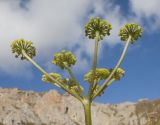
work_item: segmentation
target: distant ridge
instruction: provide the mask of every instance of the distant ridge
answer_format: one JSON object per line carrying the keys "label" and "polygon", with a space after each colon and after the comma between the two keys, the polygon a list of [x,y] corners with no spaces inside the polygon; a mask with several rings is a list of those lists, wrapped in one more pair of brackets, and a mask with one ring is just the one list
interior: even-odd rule
{"label": "distant ridge", "polygon": [[[0,125],[84,125],[84,119],[82,105],[75,99],[71,96],[67,94],[63,95],[59,94],[56,90],[51,90],[47,92],[38,93],[31,91],[23,91],[15,88],[13,89],[4,89],[0,88]],[[158,125],[157,121],[160,119],[160,100],[151,101],[147,99],[142,99],[136,103],[128,102],[117,104],[107,104],[93,103],[92,107],[92,111],[93,125]]]}

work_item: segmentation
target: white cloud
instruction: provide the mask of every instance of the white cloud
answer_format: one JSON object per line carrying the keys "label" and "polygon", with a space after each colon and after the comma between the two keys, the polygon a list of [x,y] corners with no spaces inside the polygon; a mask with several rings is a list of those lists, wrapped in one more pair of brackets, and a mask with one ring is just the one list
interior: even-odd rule
{"label": "white cloud", "polygon": [[23,10],[19,5],[20,4],[20,0],[15,2],[4,1],[0,1],[0,41],[1,45],[0,50],[0,69],[8,73],[17,74],[14,72],[20,70],[22,73],[22,69],[26,70],[29,68],[21,68],[27,65],[22,65],[19,61],[14,59],[13,55],[10,54],[10,43],[12,40],[22,38],[33,41],[37,48],[42,57],[47,55],[48,48],[52,48],[51,47],[55,49],[61,47],[70,46],[76,42],[80,36],[82,31],[78,19],[84,15],[85,9],[88,4],[83,0],[75,2],[76,1],[72,0],[68,3],[64,0],[58,1],[47,0],[31,1],[28,6],[28,11]]}
{"label": "white cloud", "polygon": [[[160,6],[160,1],[158,0],[130,0],[130,4],[132,11],[136,16],[136,20],[140,21],[142,24],[145,20],[145,23],[144,28],[150,32],[159,29],[160,23],[160,9],[159,4]],[[146,23],[148,24],[146,27]]]}
{"label": "white cloud", "polygon": [[[107,38],[107,42],[111,45],[115,44],[119,42],[119,38],[117,36],[119,28],[126,20],[122,18],[120,11],[119,6],[112,5],[110,0],[105,1],[105,0],[61,0],[55,1],[57,0],[32,0],[27,3],[25,9],[20,6],[21,0],[13,1],[8,1],[2,0],[0,3],[0,45],[1,43],[0,50],[0,70],[9,74],[13,75],[22,74],[19,72],[26,72],[31,73],[30,68],[30,64],[22,62],[14,58],[15,57],[11,54],[10,47],[10,41],[17,39],[22,38],[33,41],[38,51],[36,60],[37,59],[48,65],[48,58],[55,52],[61,48],[72,48],[75,44],[79,44],[80,48],[76,50],[75,54],[80,58],[79,61],[80,69],[84,70],[88,67],[89,63],[86,59],[81,57],[81,53],[83,52],[92,57],[94,42],[88,42],[82,36],[84,35],[84,31],[83,27],[85,20],[91,16],[102,16],[110,22],[112,23],[113,27],[111,38]],[[77,69],[78,72],[82,70]],[[91,13],[88,12],[91,11]]]}
{"label": "white cloud", "polygon": [[160,1],[158,0],[152,0],[154,1],[148,0],[130,0],[132,8],[132,9],[136,14],[137,15],[149,17],[153,15],[160,15],[159,10],[160,12],[160,9],[159,4],[160,6]]}

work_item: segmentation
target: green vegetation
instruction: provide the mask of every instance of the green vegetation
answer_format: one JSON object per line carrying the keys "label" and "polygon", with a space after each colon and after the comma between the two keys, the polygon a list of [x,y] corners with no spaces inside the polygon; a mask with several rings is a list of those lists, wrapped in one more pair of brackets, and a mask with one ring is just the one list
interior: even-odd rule
{"label": "green vegetation", "polygon": [[[91,104],[94,99],[98,96],[102,95],[103,94],[105,89],[113,82],[117,80],[120,80],[124,75],[124,71],[120,66],[121,63],[124,58],[125,55],[128,47],[130,43],[134,44],[137,39],[142,36],[142,30],[140,26],[134,23],[124,25],[120,30],[120,31],[119,35],[121,40],[124,41],[125,45],[122,53],[119,60],[118,61],[114,68],[109,69],[105,68],[97,68],[97,64],[98,46],[101,43],[99,42],[105,38],[105,37],[110,35],[110,32],[112,28],[111,24],[104,20],[102,20],[98,17],[96,18],[91,18],[89,22],[85,25],[85,32],[86,36],[90,39],[94,39],[95,41],[94,56],[92,68],[88,73],[84,75],[84,81],[88,82],[89,84],[88,94],[86,96],[84,90],[84,89],[81,85],[76,79],[71,69],[71,65],[72,67],[76,62],[76,57],[69,51],[62,50],[60,53],[54,54],[54,57],[52,61],[53,64],[59,67],[63,70],[67,70],[70,76],[70,78],[64,78],[59,74],[54,72],[52,73],[48,73],[37,64],[33,59],[33,58],[36,54],[36,50],[32,43],[32,42],[22,39],[13,41],[12,46],[11,44],[12,52],[16,54],[15,55],[16,58],[20,57],[22,59],[20,60],[25,60],[29,61],[42,72],[42,79],[44,82],[51,83],[61,88],[65,91],[69,93],[76,98],[83,104],[85,116],[85,121],[86,125],[92,125],[91,116]],[[104,84],[99,84],[100,80],[104,80]]]}

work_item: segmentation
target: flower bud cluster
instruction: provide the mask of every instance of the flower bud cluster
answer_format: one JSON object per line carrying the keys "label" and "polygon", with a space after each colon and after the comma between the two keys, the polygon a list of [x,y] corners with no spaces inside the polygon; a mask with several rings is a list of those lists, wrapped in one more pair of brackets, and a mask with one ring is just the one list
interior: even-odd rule
{"label": "flower bud cluster", "polygon": [[127,24],[122,27],[119,32],[119,35],[122,41],[127,41],[130,35],[131,37],[131,41],[132,45],[137,39],[138,41],[138,38],[142,36],[142,30],[141,26],[138,26],[140,25],[133,23],[129,23],[131,24]]}
{"label": "flower bud cluster", "polygon": [[31,44],[34,44],[30,41],[25,41],[24,39],[21,39],[13,41],[11,45],[12,53],[15,53],[15,57],[18,58],[20,55],[21,60],[22,60],[26,59],[27,60],[23,54],[22,51],[22,50],[25,51],[26,54],[31,58],[33,58],[36,54],[36,50],[34,46]]}
{"label": "flower bud cluster", "polygon": [[[62,79],[61,75],[57,73],[49,73],[50,76],[54,79],[58,81],[61,81]],[[42,81],[46,82],[47,83],[52,83],[53,82],[50,78],[45,75],[42,75]]]}
{"label": "flower bud cluster", "polygon": [[73,66],[76,62],[76,59],[74,55],[73,56],[72,52],[68,51],[68,52],[64,50],[63,49],[61,53],[54,54],[54,60],[53,58],[52,63],[58,66],[62,69],[66,68],[65,67],[64,63],[68,63],[67,64],[70,68],[72,64]]}
{"label": "flower bud cluster", "polygon": [[[95,75],[94,79],[95,77],[95,81],[96,79],[98,83],[100,80],[103,80],[107,78],[110,73],[110,71],[108,69],[104,68],[96,68]],[[93,70],[90,71],[86,74],[84,76],[84,81],[86,81],[90,83],[92,82],[93,74]]]}
{"label": "flower bud cluster", "polygon": [[[125,71],[123,69],[119,68],[118,67],[113,76],[113,78],[116,80],[120,80],[120,78],[124,77]],[[112,71],[112,70],[113,69],[109,70]]]}
{"label": "flower bud cluster", "polygon": [[104,20],[102,20],[98,17],[96,18],[90,18],[90,20],[85,26],[85,33],[88,38],[89,36],[89,39],[95,39],[96,37],[96,33],[98,32],[99,37],[100,41],[101,39],[102,41],[107,34],[109,37],[110,33],[111,28],[112,30],[111,24]]}

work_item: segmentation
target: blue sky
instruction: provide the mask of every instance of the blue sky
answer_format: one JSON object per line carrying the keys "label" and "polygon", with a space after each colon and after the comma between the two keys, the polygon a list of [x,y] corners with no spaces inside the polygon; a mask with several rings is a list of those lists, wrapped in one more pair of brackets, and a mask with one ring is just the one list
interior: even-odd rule
{"label": "blue sky", "polygon": [[50,0],[45,1],[41,0],[37,1],[23,0],[11,1],[13,0],[0,0],[0,44],[1,42],[0,51],[0,87],[5,88],[18,88],[24,90],[31,90],[40,92],[47,91],[50,89],[56,89],[63,94],[63,91],[50,84],[46,84],[41,81],[41,73],[33,66],[28,62],[15,59],[13,54],[11,53],[10,46],[11,41],[21,38],[33,41],[37,49],[37,55],[34,59],[48,72],[59,72],[67,77],[67,73],[52,65],[51,62],[54,53],[58,52],[62,49],[72,50],[77,59],[77,64],[72,68],[74,73],[76,74],[76,78],[80,81],[87,91],[88,84],[83,82],[83,74],[87,72],[92,66],[94,42],[84,37],[84,26],[89,18],[90,17],[95,17],[99,16],[111,23],[113,28],[111,35],[104,40],[100,42],[100,46],[98,56],[98,67],[113,68],[118,60],[123,49],[123,44],[119,39],[118,35],[119,28],[128,22],[136,22],[143,27],[143,36],[135,44],[130,46],[126,56],[121,66],[125,71],[125,77],[114,83],[106,90],[104,95],[96,99],[97,102],[110,103],[118,103],[126,101],[130,101],[134,102],[142,98],[155,99],[160,98],[160,59],[159,55],[160,51],[160,42],[159,38],[160,34],[160,14],[158,13],[160,9],[158,5],[160,4],[159,0],[150,1],[150,0],[104,0],[71,0],[66,2],[65,0],[58,1]]}

